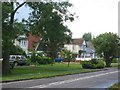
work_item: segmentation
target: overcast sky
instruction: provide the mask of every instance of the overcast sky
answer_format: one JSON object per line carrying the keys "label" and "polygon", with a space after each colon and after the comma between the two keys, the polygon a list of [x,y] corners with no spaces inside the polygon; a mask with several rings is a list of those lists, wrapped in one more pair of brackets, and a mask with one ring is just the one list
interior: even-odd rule
{"label": "overcast sky", "polygon": [[[75,12],[78,17],[79,15],[79,17],[77,20],[76,18],[74,22],[69,22],[65,23],[67,24],[69,29],[73,32],[73,38],[81,38],[84,33],[91,32],[93,36],[96,36],[102,33],[109,32],[118,33],[118,1],[120,1],[120,0],[67,0],[74,5],[73,6],[73,7],[69,9],[71,12]],[[28,14],[29,10],[28,10],[23,7],[24,8],[20,8],[19,11],[22,12],[17,15],[16,14],[16,18],[27,18],[28,16]]]}

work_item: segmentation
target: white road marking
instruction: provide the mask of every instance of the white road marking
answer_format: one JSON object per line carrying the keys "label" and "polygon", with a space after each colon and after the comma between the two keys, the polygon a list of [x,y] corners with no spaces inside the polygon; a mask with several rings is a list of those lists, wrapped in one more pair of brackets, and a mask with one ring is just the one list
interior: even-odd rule
{"label": "white road marking", "polygon": [[96,75],[90,76],[79,78],[73,79],[62,81],[55,82],[47,84],[39,85],[31,87],[28,88],[44,88],[52,86],[57,85],[68,83],[74,82],[80,80],[91,78],[96,77],[102,76],[110,74],[117,73],[119,71],[113,71],[115,72],[110,72]]}

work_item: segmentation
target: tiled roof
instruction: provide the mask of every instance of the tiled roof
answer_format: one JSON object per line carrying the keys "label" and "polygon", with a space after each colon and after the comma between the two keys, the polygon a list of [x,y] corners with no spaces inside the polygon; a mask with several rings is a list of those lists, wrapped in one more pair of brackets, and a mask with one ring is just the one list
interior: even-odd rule
{"label": "tiled roof", "polygon": [[82,44],[84,40],[85,39],[80,38],[76,38],[72,40],[71,44],[79,45],[83,45]]}
{"label": "tiled roof", "polygon": [[95,50],[95,49],[92,42],[91,41],[87,41],[89,42],[85,42],[87,43],[87,47],[92,49]]}
{"label": "tiled roof", "polygon": [[28,37],[28,49],[31,50],[35,50],[35,49],[39,43],[40,41],[41,36],[39,35],[33,35],[30,33]]}

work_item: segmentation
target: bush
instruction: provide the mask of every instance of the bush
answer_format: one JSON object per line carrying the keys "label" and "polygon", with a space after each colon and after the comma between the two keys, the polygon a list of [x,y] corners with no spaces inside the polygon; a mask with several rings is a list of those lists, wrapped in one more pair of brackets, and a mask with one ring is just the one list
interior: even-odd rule
{"label": "bush", "polygon": [[35,63],[37,58],[37,57],[35,52],[33,52],[31,56],[31,62]]}
{"label": "bush", "polygon": [[118,61],[115,57],[112,61],[112,63],[117,63]]}
{"label": "bush", "polygon": [[82,61],[82,63],[81,63],[83,68],[86,69],[99,69],[104,68],[104,62],[100,60],[99,60],[94,59],[90,61]]}
{"label": "bush", "polygon": [[89,61],[82,61],[81,63],[83,68],[88,69],[92,67],[92,63]]}
{"label": "bush", "polygon": [[40,64],[51,64],[52,63],[52,59],[48,57],[45,57],[41,56],[43,57],[39,56],[37,58],[37,62]]}
{"label": "bush", "polygon": [[28,66],[32,63],[31,62],[30,58],[27,58],[26,63],[27,67]]}
{"label": "bush", "polygon": [[104,62],[105,61],[99,60],[98,61],[98,62],[96,66],[97,69],[101,69],[105,67]]}
{"label": "bush", "polygon": [[91,59],[91,63],[93,64],[97,64],[98,62],[98,60],[96,59]]}

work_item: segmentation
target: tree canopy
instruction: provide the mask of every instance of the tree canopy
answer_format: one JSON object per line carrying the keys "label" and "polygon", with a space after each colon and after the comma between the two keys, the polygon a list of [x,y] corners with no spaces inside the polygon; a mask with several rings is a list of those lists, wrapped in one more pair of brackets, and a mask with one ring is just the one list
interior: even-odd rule
{"label": "tree canopy", "polygon": [[100,35],[93,39],[93,43],[97,53],[100,54],[102,54],[105,60],[106,64],[107,67],[108,65],[108,68],[111,64],[112,59],[117,55],[118,45],[118,36],[115,34],[110,32],[108,33],[100,34]]}
{"label": "tree canopy", "polygon": [[72,32],[67,28],[69,27],[65,26],[63,22],[68,20],[73,21],[74,19],[74,15],[70,13],[67,9],[67,8],[73,6],[70,3],[66,2],[38,2],[40,3],[36,2],[38,3],[31,3],[27,4],[32,8],[32,13],[30,14],[29,21],[28,21],[31,28],[30,28],[33,34],[40,34],[42,38],[40,42],[41,42],[44,48],[44,50],[48,50],[52,52],[51,55],[51,57],[55,58],[55,53],[61,49],[65,43],[71,42],[70,41],[72,37]]}
{"label": "tree canopy", "polygon": [[14,2],[2,2],[2,59],[3,57],[2,66],[2,73],[4,74],[8,74],[10,73],[9,60],[9,56],[10,52],[15,48],[11,48],[14,47],[13,43],[16,36],[16,35],[15,31],[16,32],[14,28],[14,16],[17,10],[25,4],[25,2],[21,4],[17,3],[16,2],[17,7],[15,9],[14,6]]}
{"label": "tree canopy", "polygon": [[85,34],[81,37],[86,41],[91,41],[92,40],[92,36],[90,32],[86,33],[83,33]]}
{"label": "tree canopy", "polygon": [[[69,42],[72,36],[72,34],[70,30],[65,26],[63,22],[68,20],[72,21],[74,20],[73,16],[75,15],[73,14],[71,14],[67,9],[67,7],[71,7],[73,5],[67,2],[52,2],[52,0],[44,0],[46,1],[36,2],[24,2],[20,4],[19,2],[2,2],[2,35],[2,51],[3,63],[2,68],[3,74],[9,74],[10,69],[9,68],[9,55],[13,48],[13,44],[17,34],[17,29],[19,28],[19,30],[18,31],[23,32],[27,30],[22,28],[27,28],[22,24],[24,23],[16,23],[14,19],[15,13],[16,15],[17,10],[25,4],[27,4],[32,10],[32,14],[31,12],[28,22],[27,20],[27,24],[29,24],[30,28],[34,35],[35,34],[41,34],[42,36],[42,40],[41,42],[45,48],[47,48],[51,49],[49,50],[54,52],[60,49],[63,45],[65,43]],[[53,58],[56,55],[52,53]],[[13,6],[16,4],[16,7]],[[21,29],[23,30],[20,30]]]}

